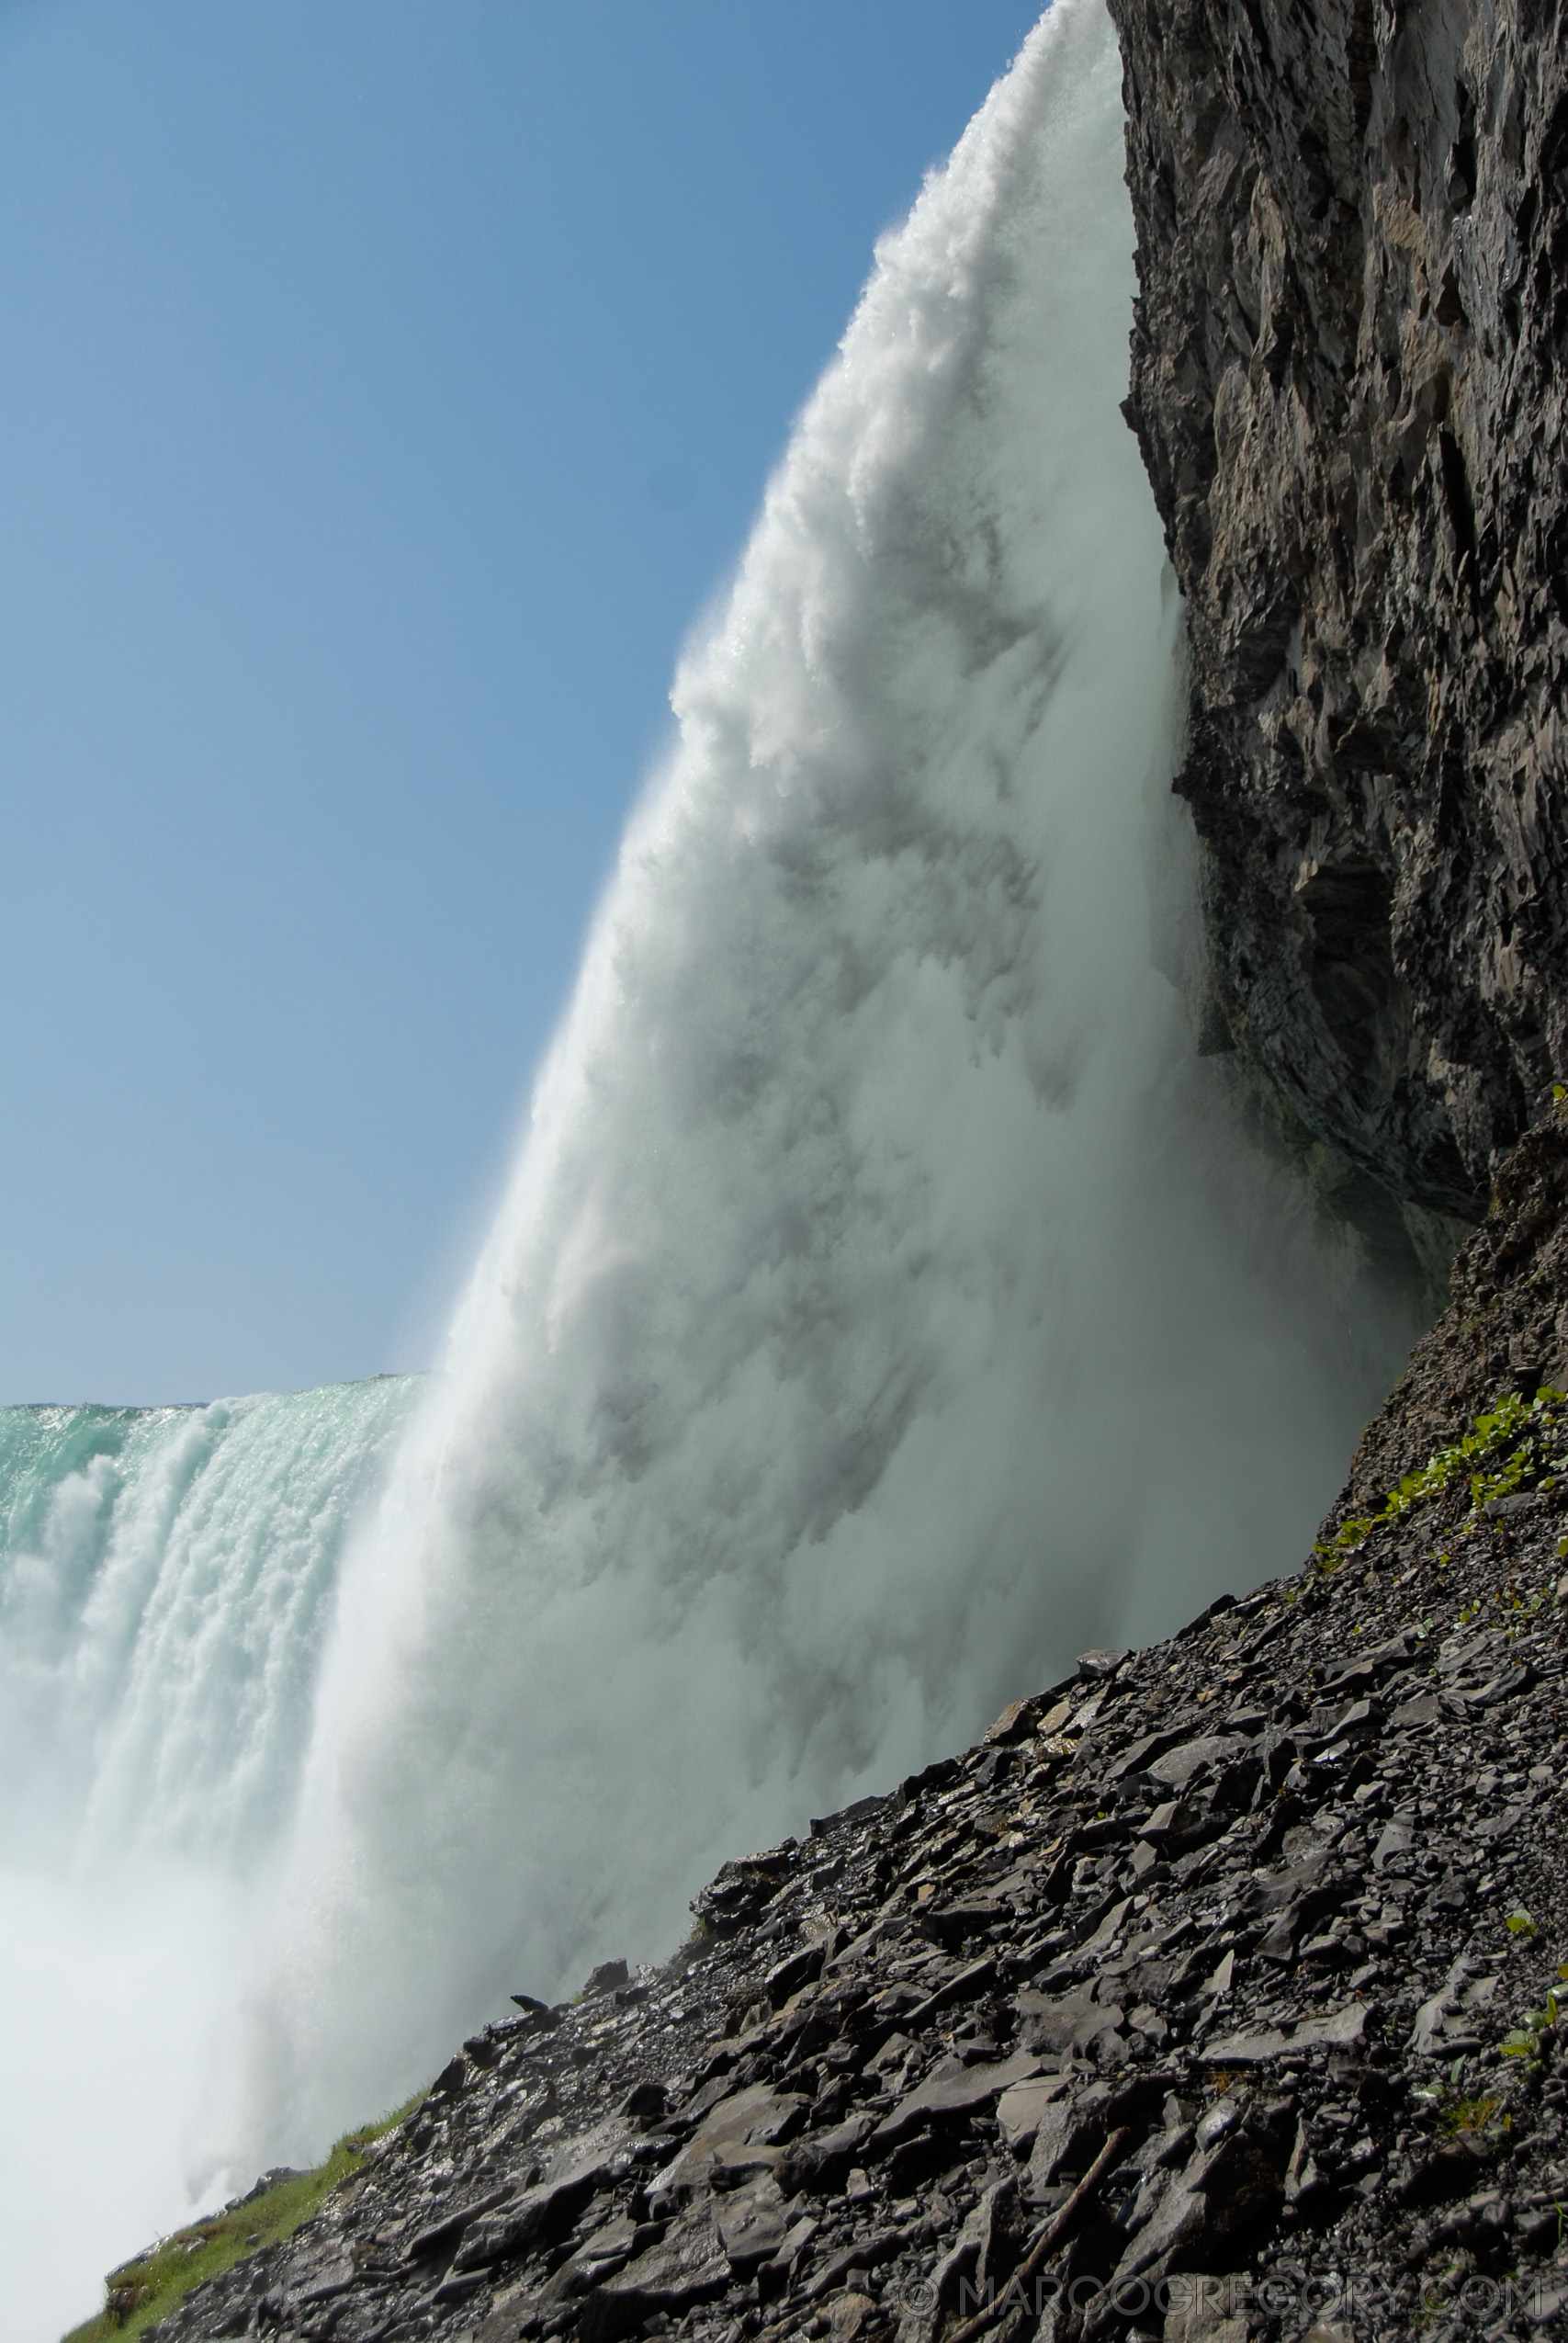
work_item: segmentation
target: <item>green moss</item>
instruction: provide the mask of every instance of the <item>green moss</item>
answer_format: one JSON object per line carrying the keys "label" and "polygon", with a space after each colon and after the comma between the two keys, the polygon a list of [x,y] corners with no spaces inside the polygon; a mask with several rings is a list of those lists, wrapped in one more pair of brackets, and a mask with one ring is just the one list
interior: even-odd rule
{"label": "green moss", "polygon": [[288,2238],[316,2213],[330,2190],[359,2173],[364,2148],[394,2126],[418,2103],[423,2092],[390,2115],[341,2138],[321,2167],[283,2179],[258,2197],[180,2230],[108,2275],[105,2309],[64,2337],[64,2343],[130,2343],[157,2321],[168,2315],[188,2293],[254,2252]]}
{"label": "green moss", "polygon": [[1442,2111],[1439,2120],[1442,2129],[1450,2134],[1485,2134],[1491,2129],[1502,2111],[1502,2100],[1495,2094],[1460,2100],[1450,2104]]}

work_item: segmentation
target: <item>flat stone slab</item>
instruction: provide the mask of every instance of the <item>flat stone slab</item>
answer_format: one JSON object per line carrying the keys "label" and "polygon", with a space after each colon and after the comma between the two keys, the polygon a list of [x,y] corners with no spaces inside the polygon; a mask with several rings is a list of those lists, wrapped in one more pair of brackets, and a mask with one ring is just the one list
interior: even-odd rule
{"label": "flat stone slab", "polygon": [[1124,2011],[1119,2004],[1102,2004],[1094,1999],[1095,1986],[1087,1986],[1076,1991],[1052,1996],[1026,1989],[1015,1996],[1014,2007],[1021,2022],[1024,2043],[1029,2050],[1061,2053],[1086,2050],[1098,2036],[1121,2026]]}
{"label": "flat stone slab", "polygon": [[1179,1791],[1201,1767],[1217,1768],[1247,1746],[1244,1737],[1227,1733],[1202,1737],[1180,1744],[1153,1760],[1145,1769],[1151,1776]]}
{"label": "flat stone slab", "polygon": [[1264,2028],[1239,2032],[1204,2047],[1201,2055],[1206,2065],[1236,2066],[1260,2065],[1294,2052],[1321,2048],[1351,2048],[1361,2043],[1368,2013],[1363,2004],[1352,2004],[1331,2016],[1308,2018],[1280,2028]]}
{"label": "flat stone slab", "polygon": [[944,2061],[920,2084],[915,2088],[878,2126],[869,2144],[873,2152],[895,2144],[927,2118],[953,2119],[987,2108],[1008,2088],[1038,2074],[1041,2061],[1026,2053],[1016,2053],[1002,2062],[979,2062],[964,2067],[956,2061]]}
{"label": "flat stone slab", "polygon": [[1016,2155],[1023,2153],[1035,2138],[1044,2110],[1067,2090],[1066,2079],[1059,2075],[1042,2075],[1013,2085],[1001,2094],[997,2111],[998,2123],[1009,2146]]}
{"label": "flat stone slab", "polygon": [[783,2144],[807,2121],[811,2102],[801,2095],[778,2093],[761,2083],[729,2095],[710,2110],[682,2150],[659,2177],[655,2194],[665,2199],[680,2191],[706,2187],[717,2171],[768,2168],[777,2161]]}

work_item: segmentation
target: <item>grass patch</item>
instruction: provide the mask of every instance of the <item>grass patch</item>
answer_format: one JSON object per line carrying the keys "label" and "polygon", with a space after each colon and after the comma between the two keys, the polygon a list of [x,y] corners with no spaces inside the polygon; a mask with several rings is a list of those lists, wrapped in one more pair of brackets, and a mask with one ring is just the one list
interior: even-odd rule
{"label": "grass patch", "polygon": [[399,2122],[423,2096],[423,2092],[383,2120],[344,2135],[320,2167],[282,2179],[259,2196],[181,2229],[108,2275],[105,2308],[65,2337],[63,2343],[132,2343],[152,2324],[169,2315],[188,2293],[257,2250],[288,2238],[316,2213],[328,2192],[360,2170],[363,2149]]}
{"label": "grass patch", "polygon": [[1443,2110],[1440,2119],[1442,2129],[1450,2135],[1485,2133],[1500,2112],[1502,2103],[1498,2096],[1487,2095],[1459,2101]]}

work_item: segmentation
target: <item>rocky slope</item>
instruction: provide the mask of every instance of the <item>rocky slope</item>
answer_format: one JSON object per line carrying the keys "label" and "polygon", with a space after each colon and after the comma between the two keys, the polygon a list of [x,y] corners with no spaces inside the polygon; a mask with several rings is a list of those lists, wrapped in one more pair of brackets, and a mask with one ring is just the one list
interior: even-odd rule
{"label": "rocky slope", "polygon": [[[1556,1834],[1564,1741],[1564,1631],[1555,1593],[1568,1519],[1568,1400],[1519,1395],[1507,1329],[1534,1327],[1567,1233],[1560,1179],[1568,1134],[1559,1122],[1532,1141],[1538,1165],[1461,1261],[1461,1295],[1429,1353],[1502,1363],[1479,1433],[1451,1422],[1416,1367],[1380,1429],[1380,1456],[1427,1471],[1402,1502],[1354,1485],[1303,1575],[1215,1608],[1163,1646],[1083,1657],[1074,1680],[1016,1703],[979,1746],[783,1846],[731,1862],[696,1900],[699,1931],[661,1971],[602,1971],[575,2006],[530,2003],[466,2043],[424,2100],[298,2235],[201,2289],[155,2331],[163,2343],[271,2334],[339,2343],[616,2336],[900,2337],[906,2343],[1164,2336],[1178,2343],[1373,2333],[1533,2332],[1568,2300],[1568,2081],[1553,1998],[1568,1952],[1568,1903]],[[1468,1304],[1489,1278],[1502,1348],[1483,1353]],[[1458,1464],[1398,1448],[1437,1423]]]}
{"label": "rocky slope", "polygon": [[1313,1131],[1407,1205],[1477,1218],[1494,1152],[1527,1127],[1568,1058],[1562,686],[1568,658],[1568,476],[1562,434],[1562,362],[1568,333],[1568,78],[1560,9],[1539,0],[1109,0],[1123,52],[1140,283],[1129,416],[1137,431],[1189,610],[1192,734],[1181,787],[1204,841],[1214,983],[1210,1045],[1238,1041]]}

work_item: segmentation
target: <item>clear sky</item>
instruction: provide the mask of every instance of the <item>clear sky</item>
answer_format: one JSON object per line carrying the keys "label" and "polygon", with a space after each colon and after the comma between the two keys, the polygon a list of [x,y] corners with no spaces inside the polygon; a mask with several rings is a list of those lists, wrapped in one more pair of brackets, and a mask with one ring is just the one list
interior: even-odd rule
{"label": "clear sky", "polygon": [[0,922],[0,1400],[195,1398],[423,1365],[498,1181],[628,804],[669,720],[666,690],[682,633],[737,554],[788,425],[845,323],[879,230],[904,210],[1034,19],[1034,0],[0,0],[0,769],[5,914]]}

